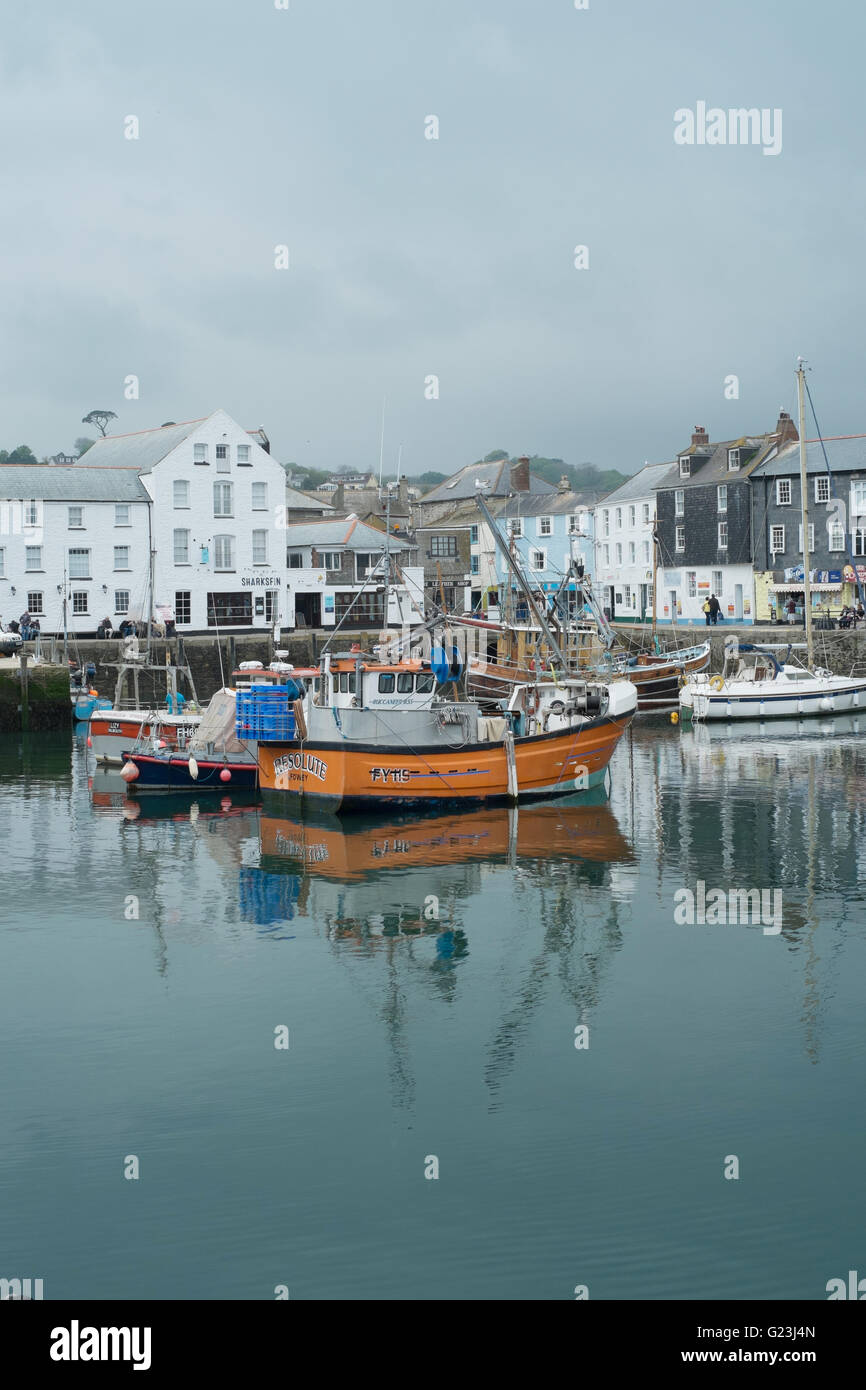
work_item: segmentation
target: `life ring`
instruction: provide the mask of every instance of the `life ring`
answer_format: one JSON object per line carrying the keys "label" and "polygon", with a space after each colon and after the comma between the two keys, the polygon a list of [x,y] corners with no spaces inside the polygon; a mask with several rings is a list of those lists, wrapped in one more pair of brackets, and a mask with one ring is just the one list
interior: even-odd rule
{"label": "life ring", "polygon": [[721,691],[724,686],[724,681],[723,677],[718,675],[711,678],[709,682],[710,688],[716,691]]}
{"label": "life ring", "polygon": [[565,706],[564,702],[561,700],[554,700],[549,707],[551,713],[558,715],[564,714]]}

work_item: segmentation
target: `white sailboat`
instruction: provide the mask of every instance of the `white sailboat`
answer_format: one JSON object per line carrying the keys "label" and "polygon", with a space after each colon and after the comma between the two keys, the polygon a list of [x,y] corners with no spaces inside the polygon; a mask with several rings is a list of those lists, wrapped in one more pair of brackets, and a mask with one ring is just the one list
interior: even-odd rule
{"label": "white sailboat", "polygon": [[[805,665],[795,659],[790,644],[733,644],[721,675],[696,674],[688,678],[680,692],[679,700],[682,716],[699,720],[793,718],[866,710],[866,677],[842,677],[814,665],[811,601],[805,411],[805,375],[803,359],[799,359],[797,374],[798,390],[806,648]],[[786,654],[780,659],[775,655],[779,650]]]}

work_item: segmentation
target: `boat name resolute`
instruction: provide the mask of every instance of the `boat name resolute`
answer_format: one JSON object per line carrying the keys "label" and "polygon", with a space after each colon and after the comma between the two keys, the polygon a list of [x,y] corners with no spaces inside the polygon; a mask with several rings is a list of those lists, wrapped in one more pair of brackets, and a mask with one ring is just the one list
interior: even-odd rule
{"label": "boat name resolute", "polygon": [[322,781],[326,780],[328,766],[326,762],[310,754],[293,753],[285,755],[274,760],[273,769],[277,776],[284,775],[291,771],[311,772]]}

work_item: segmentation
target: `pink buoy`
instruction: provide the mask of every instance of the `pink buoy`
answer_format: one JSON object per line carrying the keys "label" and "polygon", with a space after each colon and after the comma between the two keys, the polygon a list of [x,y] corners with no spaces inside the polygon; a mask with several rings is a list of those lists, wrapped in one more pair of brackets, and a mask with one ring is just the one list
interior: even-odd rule
{"label": "pink buoy", "polygon": [[165,741],[160,739],[161,740],[157,740],[156,747],[160,750],[164,749],[167,746]]}
{"label": "pink buoy", "polygon": [[121,770],[120,774],[121,778],[127,782],[131,782],[137,779],[139,775],[139,770],[133,762],[130,761],[125,763]]}
{"label": "pink buoy", "polygon": [[231,779],[231,774],[228,768],[224,768],[219,774],[221,782],[228,783]]}
{"label": "pink buoy", "polygon": [[90,735],[88,735],[86,741],[86,745],[88,748],[92,748],[92,739]]}

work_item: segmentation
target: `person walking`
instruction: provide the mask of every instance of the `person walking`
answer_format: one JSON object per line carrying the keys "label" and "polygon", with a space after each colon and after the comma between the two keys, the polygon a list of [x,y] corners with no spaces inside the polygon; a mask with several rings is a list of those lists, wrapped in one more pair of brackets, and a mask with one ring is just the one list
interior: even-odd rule
{"label": "person walking", "polygon": [[717,597],[713,594],[712,594],[709,601],[710,615],[713,626],[717,624],[719,615],[721,610],[721,606]]}
{"label": "person walking", "polygon": [[710,627],[711,621],[712,609],[710,600],[708,599],[704,601],[703,607],[703,611],[705,615],[706,625]]}

